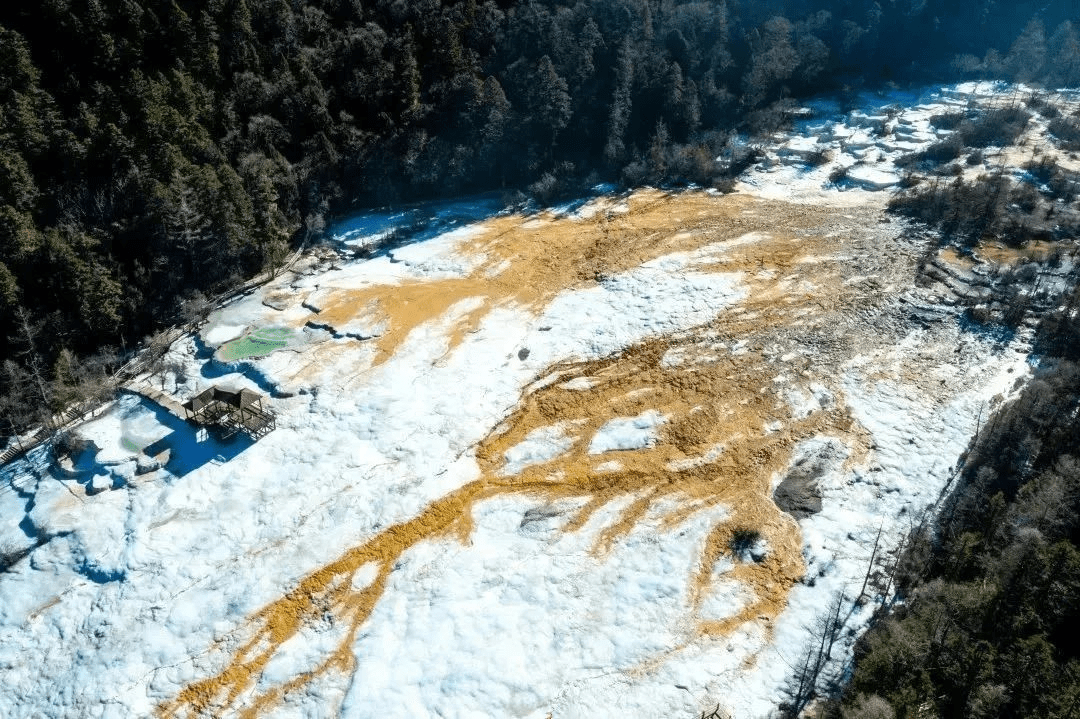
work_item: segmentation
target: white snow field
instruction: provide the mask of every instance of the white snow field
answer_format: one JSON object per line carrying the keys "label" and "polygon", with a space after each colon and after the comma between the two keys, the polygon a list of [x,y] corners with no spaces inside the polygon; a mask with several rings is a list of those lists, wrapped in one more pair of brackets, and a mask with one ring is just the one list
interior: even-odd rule
{"label": "white snow field", "polygon": [[[309,262],[217,310],[198,336],[181,339],[169,351],[185,370],[164,383],[180,401],[211,385],[259,390],[277,416],[277,429],[259,440],[218,441],[135,394],[125,394],[75,433],[94,443],[81,456],[58,463],[43,449],[5,468],[0,497],[0,547],[31,552],[0,576],[0,717],[694,717],[718,705],[736,717],[765,717],[775,710],[818,616],[843,592],[851,613],[833,667],[843,664],[877,600],[855,603],[878,531],[890,549],[944,490],[979,420],[1023,383],[1029,368],[1025,337],[1004,340],[964,330],[957,309],[913,282],[922,245],[883,212],[898,155],[937,138],[926,118],[949,106],[992,101],[1009,89],[971,84],[931,95],[872,98],[849,116],[827,107],[770,150],[767,165],[749,170],[735,194],[642,190],[530,216],[498,215],[483,201],[441,206],[422,216],[438,226],[413,243],[354,260],[347,253],[418,219],[415,212],[355,218],[339,232],[342,256]],[[292,330],[287,346],[264,357],[226,364],[212,358],[220,344],[262,326]],[[820,495],[821,510],[795,521],[771,500],[777,484],[798,474]],[[824,143],[836,152],[829,164],[810,170],[801,159]],[[757,533],[749,555],[730,548],[739,529]],[[898,128],[884,137],[868,130],[881,115]],[[827,179],[837,164],[851,167],[842,186]],[[869,150],[886,159],[856,166]],[[891,116],[876,108],[903,103]]]}

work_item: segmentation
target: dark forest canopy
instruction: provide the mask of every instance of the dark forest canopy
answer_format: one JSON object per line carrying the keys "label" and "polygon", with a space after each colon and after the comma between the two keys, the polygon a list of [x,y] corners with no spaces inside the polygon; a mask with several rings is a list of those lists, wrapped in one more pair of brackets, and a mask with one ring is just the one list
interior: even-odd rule
{"label": "dark forest canopy", "polygon": [[0,4],[0,336],[9,338],[0,377],[0,395],[57,407],[66,395],[50,385],[73,373],[72,365],[105,347],[130,348],[142,336],[177,319],[186,298],[216,291],[281,261],[291,247],[322,233],[328,220],[353,208],[485,190],[529,188],[541,201],[584,180],[715,182],[723,173],[713,160],[731,131],[762,131],[782,120],[785,99],[825,90],[988,76],[1080,85],[1080,34],[1067,20],[1080,17],[1080,3],[918,0],[770,1],[580,0],[576,2],[482,0],[177,0],[20,0]]}

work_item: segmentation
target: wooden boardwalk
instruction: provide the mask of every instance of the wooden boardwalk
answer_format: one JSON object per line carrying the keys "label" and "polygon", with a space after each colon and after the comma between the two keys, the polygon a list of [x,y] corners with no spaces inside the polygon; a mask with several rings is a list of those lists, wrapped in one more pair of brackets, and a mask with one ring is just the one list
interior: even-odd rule
{"label": "wooden boardwalk", "polygon": [[182,421],[186,421],[187,417],[187,413],[181,403],[177,401],[174,397],[144,382],[130,385],[125,389],[157,404]]}
{"label": "wooden boardwalk", "polygon": [[[181,420],[186,421],[186,413],[182,405],[173,397],[153,387],[144,381],[137,385],[128,383],[149,369],[153,360],[144,349],[114,373],[111,378],[112,384],[116,390],[128,390],[156,403]],[[91,402],[76,405],[68,408],[52,418],[51,426],[38,427],[34,433],[20,444],[10,447],[0,455],[1,467],[51,439],[56,432],[80,420],[97,407],[98,403]],[[214,306],[219,306],[227,300],[250,291],[289,271],[307,248],[308,242],[305,238],[299,247],[280,267],[264,272],[239,286],[211,298],[210,303]],[[197,331],[197,324],[180,324],[164,330],[162,343],[166,348],[185,334]]]}
{"label": "wooden boardwalk", "polygon": [[2,466],[40,445],[52,434],[40,427],[32,436],[25,440],[12,446],[3,453],[0,457],[0,466]]}
{"label": "wooden boardwalk", "polygon": [[38,427],[33,434],[12,446],[0,455],[0,467],[29,452],[35,448],[48,441],[59,431],[81,420],[98,406],[96,402],[84,402],[69,406],[66,410],[53,415],[50,425]]}
{"label": "wooden boardwalk", "polygon": [[[0,455],[0,466],[3,466],[50,440],[56,433],[84,419],[88,413],[97,408],[97,402],[88,402],[74,405],[53,416],[50,427],[40,427],[30,436],[10,447]],[[173,397],[144,382],[137,385],[121,387],[121,391],[126,390],[139,395],[157,404],[182,421],[186,421],[186,413],[182,405]]]}

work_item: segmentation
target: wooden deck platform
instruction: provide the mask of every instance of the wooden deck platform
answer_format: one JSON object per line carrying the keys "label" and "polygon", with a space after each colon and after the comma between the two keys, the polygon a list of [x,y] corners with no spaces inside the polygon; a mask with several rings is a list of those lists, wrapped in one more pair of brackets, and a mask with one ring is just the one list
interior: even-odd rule
{"label": "wooden deck platform", "polygon": [[272,411],[264,408],[262,403],[263,397],[258,393],[247,389],[231,390],[218,387],[210,387],[184,403],[183,408],[186,420],[200,426],[215,428],[226,441],[240,431],[245,433],[253,440],[258,440],[276,428],[276,416]]}
{"label": "wooden deck platform", "polygon": [[183,420],[187,419],[183,405],[172,396],[146,383],[141,383],[137,385],[130,385],[127,389],[151,401],[160,406],[179,419]]}

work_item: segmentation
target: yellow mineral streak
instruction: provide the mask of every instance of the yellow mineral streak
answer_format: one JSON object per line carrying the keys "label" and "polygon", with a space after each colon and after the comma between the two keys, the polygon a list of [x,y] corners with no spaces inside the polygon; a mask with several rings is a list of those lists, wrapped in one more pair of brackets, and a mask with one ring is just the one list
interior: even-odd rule
{"label": "yellow mineral streak", "polygon": [[947,246],[942,248],[938,252],[938,260],[948,266],[963,271],[970,271],[976,264],[974,260],[970,257],[962,255],[953,247]]}
{"label": "yellow mineral streak", "polygon": [[[460,254],[485,258],[468,276],[430,281],[406,281],[398,285],[328,290],[320,300],[320,312],[303,320],[338,327],[358,318],[389,322],[389,329],[375,340],[380,352],[376,363],[387,361],[414,328],[444,316],[453,305],[473,297],[484,298],[490,306],[510,303],[533,308],[541,306],[560,291],[594,284],[598,277],[631,269],[646,261],[678,250],[695,248],[710,241],[700,232],[707,231],[717,240],[726,230],[723,225],[738,226],[742,210],[755,202],[744,196],[725,198],[723,204],[705,193],[689,193],[676,197],[657,191],[643,191],[628,199],[629,212],[608,215],[603,199],[596,215],[588,220],[547,217],[545,222],[526,221],[520,216],[500,217],[484,223],[485,233],[462,244]],[[670,207],[673,202],[712,211],[678,233],[672,226]],[[449,339],[451,351],[484,314],[475,311]]]}
{"label": "yellow mineral streak", "polygon": [[[800,440],[823,434],[842,439],[861,460],[868,444],[864,431],[853,421],[831,376],[849,353],[808,357],[772,345],[790,335],[795,349],[803,337],[836,320],[861,290],[842,283],[849,263],[842,235],[800,231],[830,224],[829,210],[737,197],[643,192],[628,199],[629,212],[613,215],[602,208],[590,221],[549,218],[537,225],[516,217],[495,219],[470,250],[487,256],[487,269],[510,263],[491,279],[478,270],[472,277],[344,292],[322,310],[330,322],[347,320],[376,303],[392,327],[380,341],[381,351],[389,356],[412,328],[440,317],[463,297],[487,297],[489,305],[511,302],[538,308],[557,291],[594,282],[596,274],[619,272],[670,252],[717,245],[706,271],[742,272],[748,286],[747,300],[693,331],[648,340],[610,358],[552,366],[539,376],[558,380],[534,383],[512,414],[475,449],[481,478],[437,500],[413,518],[382,531],[301,580],[296,587],[255,614],[219,647],[219,669],[158,708],[162,717],[221,715],[256,716],[323,674],[353,671],[353,643],[384,591],[395,562],[421,541],[468,541],[477,503],[511,494],[549,503],[572,499],[585,502],[563,522],[562,532],[578,531],[614,500],[629,500],[616,518],[600,529],[593,548],[598,562],[637,526],[650,521],[661,534],[708,507],[723,507],[727,514],[708,533],[689,584],[688,617],[701,634],[724,634],[747,622],[768,621],[783,609],[789,589],[803,574],[799,527],[771,501],[771,481],[790,464],[792,450]],[[716,560],[729,553],[732,533],[741,528],[758,530],[770,551],[761,563],[737,563],[730,576],[751,588],[755,600],[735,616],[720,622],[701,617],[698,608],[709,590]],[[285,642],[328,613],[347,630],[339,644],[314,670],[266,691],[255,691],[261,673]],[[589,440],[606,421],[654,409],[666,416],[654,447],[589,455]],[[572,423],[573,445],[564,455],[504,477],[505,453],[533,430],[561,422]],[[830,406],[796,416],[783,394],[787,387],[807,388],[812,381],[830,388],[835,400]],[[376,578],[359,591],[352,588],[354,574],[369,564],[376,568]],[[588,389],[567,389],[562,384],[582,377],[592,381]],[[597,473],[596,464],[615,459],[622,469]],[[679,461],[705,455],[713,459],[696,464]],[[672,229],[672,216],[686,218]]]}
{"label": "yellow mineral streak", "polygon": [[1020,247],[1012,247],[998,241],[981,242],[974,250],[977,257],[992,263],[1009,266],[1032,260],[1044,260],[1057,250],[1066,247],[1066,243],[1040,240],[1033,240],[1025,243]]}

